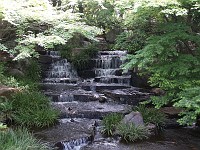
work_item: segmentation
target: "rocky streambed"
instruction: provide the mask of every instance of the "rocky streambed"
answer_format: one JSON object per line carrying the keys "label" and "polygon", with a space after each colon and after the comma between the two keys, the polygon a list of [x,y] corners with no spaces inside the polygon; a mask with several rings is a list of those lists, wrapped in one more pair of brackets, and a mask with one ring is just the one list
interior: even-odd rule
{"label": "rocky streambed", "polygon": [[[60,112],[59,123],[52,127],[38,131],[35,131],[35,135],[43,141],[49,143],[50,147],[62,150],[141,150],[151,150],[155,149],[168,150],[187,150],[191,149],[195,150],[200,148],[199,130],[197,129],[182,128],[178,129],[167,129],[161,134],[143,142],[138,142],[131,144],[121,143],[119,137],[110,138],[104,137],[101,133],[102,124],[101,121],[104,116],[112,113],[127,114],[132,111],[132,107],[137,105],[141,101],[148,99],[151,94],[142,89],[130,86],[130,76],[127,71],[124,75],[120,69],[120,65],[123,64],[126,52],[122,51],[116,51],[110,52],[105,51],[99,52],[98,56],[92,60],[91,68],[85,72],[84,76],[88,77],[84,80],[78,76],[84,72],[78,74],[73,66],[65,59],[61,59],[59,52],[48,52],[44,55],[41,55],[39,60],[43,69],[43,81],[41,85],[43,92],[52,100],[52,106]],[[172,122],[169,126],[173,126]],[[87,72],[91,72],[88,75]],[[92,74],[93,77],[89,76]]]}

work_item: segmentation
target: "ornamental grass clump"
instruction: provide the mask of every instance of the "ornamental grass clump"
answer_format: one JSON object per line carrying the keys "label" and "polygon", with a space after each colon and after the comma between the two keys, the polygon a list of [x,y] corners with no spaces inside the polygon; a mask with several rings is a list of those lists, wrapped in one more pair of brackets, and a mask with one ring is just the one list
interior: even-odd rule
{"label": "ornamental grass clump", "polygon": [[1,140],[0,149],[3,150],[46,150],[48,149],[47,146],[42,143],[33,137],[31,133],[28,132],[28,130],[23,128],[24,129],[15,129],[17,130],[8,129],[4,131],[0,131],[0,142]]}
{"label": "ornamental grass clump", "polygon": [[132,123],[128,124],[121,123],[121,125],[120,123],[117,127],[118,134],[122,137],[122,140],[125,140],[127,142],[134,142],[140,140],[147,139],[148,137],[148,133],[149,133],[148,129],[144,126],[136,126],[136,125]]}
{"label": "ornamental grass clump", "polygon": [[103,131],[102,129],[103,134],[107,135],[108,136],[112,136],[117,126],[120,122],[122,119],[122,114],[121,114],[114,113],[110,114],[104,117],[103,120]]}
{"label": "ornamental grass clump", "polygon": [[58,112],[55,110],[50,106],[50,102],[47,97],[43,94],[39,92],[34,92],[36,91],[32,92],[28,92],[18,93],[13,96],[11,101],[14,109],[14,121],[18,124],[25,126],[32,127],[42,127],[49,126],[55,123],[56,120],[58,116]]}

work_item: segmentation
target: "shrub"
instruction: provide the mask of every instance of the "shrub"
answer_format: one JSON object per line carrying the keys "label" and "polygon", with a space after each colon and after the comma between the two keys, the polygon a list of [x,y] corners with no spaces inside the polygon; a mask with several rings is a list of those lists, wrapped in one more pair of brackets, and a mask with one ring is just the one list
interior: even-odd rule
{"label": "shrub", "polygon": [[30,64],[29,65],[26,69],[25,74],[25,78],[30,80],[33,81],[39,81],[41,78],[41,68],[38,62],[38,61],[32,59],[31,61],[30,59]]}
{"label": "shrub", "polygon": [[179,93],[178,94],[179,99],[178,100],[174,105],[176,107],[182,108],[182,110],[185,110],[180,113],[180,117],[181,116],[183,117],[178,120],[178,122],[182,125],[191,125],[196,122],[197,119],[200,115],[200,106],[199,108],[200,100],[200,95],[199,90],[200,92],[200,86],[198,86],[196,87],[188,88]]}
{"label": "shrub", "polygon": [[13,110],[12,103],[10,103],[6,97],[0,96],[0,122],[11,121],[13,117]]}
{"label": "shrub", "polygon": [[12,103],[14,110],[14,119],[18,124],[28,126],[33,126],[40,127],[49,126],[53,124],[57,118],[58,114],[59,113],[52,108],[51,109],[50,103],[46,96],[39,92],[22,92],[24,93],[19,93],[15,94],[12,98]]}
{"label": "shrub", "polygon": [[104,117],[103,120],[103,130],[102,132],[107,135],[110,136],[112,136],[114,131],[115,131],[116,127],[122,119],[122,115],[121,114],[113,113],[111,114],[110,114]]}
{"label": "shrub", "polygon": [[119,134],[120,136],[121,134],[122,139],[126,141],[127,142],[133,142],[139,140],[147,139],[148,137],[148,129],[146,127],[142,126],[135,126],[135,125],[131,123],[129,124],[124,124],[122,123],[117,126],[117,130]]}
{"label": "shrub", "polygon": [[5,131],[0,131],[0,142],[1,140],[0,149],[3,150],[44,150],[48,148],[43,144],[42,144],[31,135],[27,130],[28,129],[18,129],[15,131],[11,130],[13,129],[9,129]]}
{"label": "shrub", "polygon": [[155,124],[158,129],[159,129],[164,125],[165,121],[165,115],[161,112],[157,111],[159,110],[154,108],[150,108],[144,107],[146,106],[141,104],[134,109],[137,111],[138,111],[142,114],[143,118],[145,124],[149,124],[150,123]]}
{"label": "shrub", "polygon": [[80,70],[81,70],[88,66],[89,60],[97,54],[98,50],[98,49],[94,43],[93,45],[89,45],[87,48],[83,49],[80,53],[73,56],[72,58],[72,62],[77,69]]}

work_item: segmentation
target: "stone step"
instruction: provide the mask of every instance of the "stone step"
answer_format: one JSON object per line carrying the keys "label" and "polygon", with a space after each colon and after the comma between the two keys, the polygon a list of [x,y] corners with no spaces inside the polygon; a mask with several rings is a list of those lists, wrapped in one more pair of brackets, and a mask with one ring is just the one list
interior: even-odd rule
{"label": "stone step", "polygon": [[111,113],[117,113],[126,114],[130,112],[131,110],[131,106],[121,104],[105,103],[100,103],[96,101],[94,102],[54,102],[53,101],[52,106],[60,112],[60,118],[82,118],[97,119],[101,119],[105,116]]}
{"label": "stone step", "polygon": [[64,83],[75,84],[80,80],[77,78],[45,78],[44,80],[43,78],[43,83]]}
{"label": "stone step", "polygon": [[119,76],[111,75],[109,76],[105,76],[95,77],[95,81],[94,79],[95,82],[106,83],[114,83],[121,84],[125,84],[129,85],[130,83],[131,76]]}
{"label": "stone step", "polygon": [[94,90],[99,91],[109,89],[109,90],[120,89],[124,89],[132,87],[128,85],[117,84],[113,83],[112,84],[98,83],[94,83],[90,84],[90,83],[88,84],[84,84],[80,85],[82,89],[89,91]]}
{"label": "stone step", "polygon": [[76,90],[77,89],[78,91],[79,88],[77,84],[62,83],[40,83],[40,88],[44,91],[63,91],[72,89]]}
{"label": "stone step", "polygon": [[118,90],[120,89],[112,90],[105,90],[100,93],[102,93],[107,97],[120,104],[126,104],[130,105],[135,106],[139,104],[139,102],[141,102],[145,100],[148,100],[150,98],[151,94],[151,93],[146,92],[141,89],[133,87],[132,88],[122,89]]}
{"label": "stone step", "polygon": [[95,78],[96,76],[103,75],[108,75],[106,74],[111,75],[121,76],[124,75],[128,75],[128,73],[123,74],[123,72],[122,74],[123,70],[118,68],[119,69],[108,69],[94,68],[95,69],[89,68],[92,70],[88,70],[80,71],[78,72],[79,76],[85,79],[91,78]]}
{"label": "stone step", "polygon": [[99,51],[98,54],[101,55],[112,55],[125,56],[127,55],[127,51],[124,51],[116,50],[114,51]]}
{"label": "stone step", "polygon": [[49,91],[44,92],[45,95],[49,97],[50,97],[51,101],[56,102],[70,102],[77,101],[86,102],[95,101],[99,101],[100,99],[103,95],[103,94],[98,93],[91,91],[87,91],[80,89],[76,90],[69,90],[61,92]]}

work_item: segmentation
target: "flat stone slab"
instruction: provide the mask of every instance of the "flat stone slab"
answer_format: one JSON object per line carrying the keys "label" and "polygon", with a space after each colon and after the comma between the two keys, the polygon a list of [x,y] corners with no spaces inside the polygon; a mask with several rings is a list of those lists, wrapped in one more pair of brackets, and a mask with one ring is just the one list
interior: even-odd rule
{"label": "flat stone slab", "polygon": [[106,90],[102,91],[103,94],[108,97],[119,103],[132,105],[136,105],[140,102],[144,100],[146,100],[150,98],[150,93],[144,92],[145,91],[141,91],[139,90],[141,89],[137,88],[132,87],[132,88],[121,89],[111,90]]}
{"label": "flat stone slab", "polygon": [[45,92],[43,93],[47,96],[50,97],[53,102],[65,102],[80,101],[85,102],[94,101],[98,101],[101,95],[102,96],[103,94],[98,93],[91,91],[86,91],[82,89],[77,89],[79,90],[68,90],[60,92],[51,91]]}
{"label": "flat stone slab", "polygon": [[57,143],[62,142],[66,142],[70,141],[84,138],[92,140],[92,139],[94,135],[94,126],[96,121],[93,119],[78,119],[74,118],[72,121],[68,119],[69,120],[61,120],[59,124],[40,131],[35,132],[34,135],[38,138],[45,142],[48,142],[50,146],[54,146]]}
{"label": "flat stone slab", "polygon": [[82,89],[91,91],[89,90],[94,89],[97,91],[107,90],[108,88],[108,90],[121,89],[129,88],[132,86],[127,85],[117,84],[111,83],[113,84],[98,83],[95,83],[91,84],[82,84],[81,86],[81,84],[79,85],[83,88]]}
{"label": "flat stone slab", "polygon": [[105,103],[99,103],[98,101],[94,101],[92,102],[53,102],[52,104],[54,108],[60,111],[60,118],[84,118],[97,119],[101,119],[108,114],[113,113],[117,113],[126,114],[130,112],[131,110],[131,106],[126,105],[122,104],[118,105],[119,104]]}
{"label": "flat stone slab", "polygon": [[40,83],[40,86],[42,90],[50,91],[48,90],[55,91],[62,91],[72,89],[78,89],[78,88],[77,84],[62,83]]}

